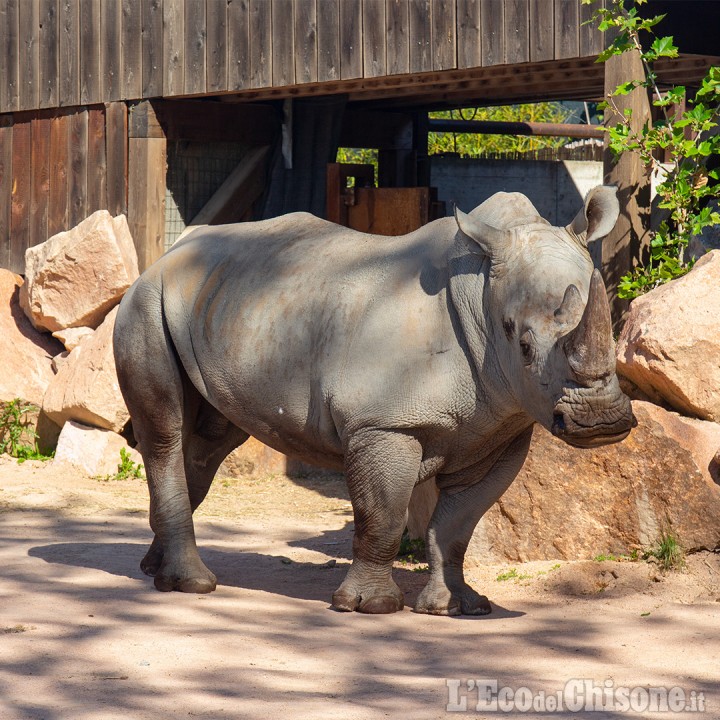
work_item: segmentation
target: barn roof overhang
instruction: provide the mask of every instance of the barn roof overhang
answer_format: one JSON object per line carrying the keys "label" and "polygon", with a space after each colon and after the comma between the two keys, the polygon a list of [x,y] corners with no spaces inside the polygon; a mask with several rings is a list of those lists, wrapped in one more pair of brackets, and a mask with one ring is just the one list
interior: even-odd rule
{"label": "barn roof overhang", "polygon": [[[250,102],[336,95],[345,95],[350,103],[360,106],[400,109],[425,108],[440,109],[453,107],[495,105],[552,100],[590,100],[603,98],[605,82],[604,64],[589,57],[473,68],[303,84],[251,90],[219,96],[221,100],[228,102]],[[684,85],[690,90],[697,88],[711,66],[720,64],[720,56],[682,54],[678,58],[660,60],[655,66],[659,86]]]}

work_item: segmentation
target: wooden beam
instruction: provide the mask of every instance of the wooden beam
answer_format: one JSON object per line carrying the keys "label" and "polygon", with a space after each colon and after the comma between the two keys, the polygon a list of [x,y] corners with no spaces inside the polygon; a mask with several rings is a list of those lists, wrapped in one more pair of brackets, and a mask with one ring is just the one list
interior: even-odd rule
{"label": "wooden beam", "polygon": [[11,230],[12,195],[13,184],[12,161],[13,119],[12,115],[0,115],[0,267],[8,267],[10,252]]}
{"label": "wooden beam", "polygon": [[237,222],[247,211],[263,192],[265,186],[266,172],[266,159],[271,146],[262,146],[251,150],[236,167],[193,219],[188,224],[193,226],[231,222]]}
{"label": "wooden beam", "polygon": [[167,155],[165,138],[148,137],[144,138],[130,137],[128,148],[129,173],[128,188],[128,221],[138,256],[139,268],[141,272],[145,270],[164,253],[165,235],[165,204]]}
{"label": "wooden beam", "polygon": [[[604,182],[617,186],[620,205],[620,216],[614,230],[602,241],[602,245],[593,260],[600,263],[608,292],[615,328],[619,326],[630,303],[617,297],[617,286],[621,277],[637,265],[643,252],[647,249],[650,217],[650,177],[641,160],[639,153],[626,151],[617,159],[606,145],[604,156]],[[612,57],[605,63],[605,94],[612,92],[618,85],[631,79],[637,80],[644,77],[644,68],[638,52],[627,52],[621,55]],[[615,101],[621,113],[627,108],[632,110],[631,127],[636,131],[640,131],[644,123],[650,120],[650,106],[646,90],[642,88],[637,88],[627,95],[615,97]],[[614,117],[610,113],[608,123],[613,124]]]}
{"label": "wooden beam", "polygon": [[107,170],[107,209],[114,216],[127,213],[128,139],[128,122],[127,107],[123,101],[106,105],[105,117],[106,121],[106,128],[105,132],[106,142]]}

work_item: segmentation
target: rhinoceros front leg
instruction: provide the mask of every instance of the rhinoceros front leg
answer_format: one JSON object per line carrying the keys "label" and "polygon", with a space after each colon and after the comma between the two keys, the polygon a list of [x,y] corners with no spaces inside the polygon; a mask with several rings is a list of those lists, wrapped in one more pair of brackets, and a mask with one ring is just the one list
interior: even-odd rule
{"label": "rhinoceros front leg", "polygon": [[345,463],[347,480],[354,513],[355,527],[352,564],[344,581],[333,595],[332,604],[336,610],[372,613],[391,613],[402,609],[404,605],[403,594],[392,578],[392,565],[397,554],[405,523],[410,496],[418,477],[422,455],[422,450],[417,440],[404,434],[387,431],[364,431],[353,436],[348,444]]}
{"label": "rhinoceros front leg", "polygon": [[481,595],[465,582],[463,566],[465,554],[474,529],[482,516],[502,495],[510,485],[524,463],[532,434],[532,426],[512,441],[481,481],[458,492],[442,490],[428,527],[426,545],[430,570],[430,581],[420,594],[414,608],[416,612],[444,615],[483,615],[491,612],[491,607],[487,597]]}

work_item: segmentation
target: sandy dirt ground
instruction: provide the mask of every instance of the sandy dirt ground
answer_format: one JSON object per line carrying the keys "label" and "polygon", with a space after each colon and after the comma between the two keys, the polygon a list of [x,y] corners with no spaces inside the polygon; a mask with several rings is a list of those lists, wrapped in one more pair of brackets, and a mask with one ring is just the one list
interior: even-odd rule
{"label": "sandy dirt ground", "polygon": [[[423,565],[398,562],[394,575],[406,595],[407,609],[387,617],[333,612],[328,602],[349,564],[353,518],[343,482],[321,477],[217,480],[195,522],[202,558],[219,578],[218,591],[206,596],[157,592],[138,567],[149,541],[146,484],[137,480],[103,482],[33,461],[20,465],[4,456],[0,460],[0,718],[4,720],[135,720],[175,718],[304,718],[309,719],[560,717],[695,717],[720,718],[720,564],[718,554],[692,555],[684,572],[664,575],[647,562],[528,563],[468,568],[468,578],[495,604],[492,615],[480,618],[428,617],[411,612],[414,599],[427,578]],[[497,710],[483,707],[485,682],[497,681],[501,701]],[[671,688],[669,712],[654,712]],[[586,700],[597,709],[574,712]]]}

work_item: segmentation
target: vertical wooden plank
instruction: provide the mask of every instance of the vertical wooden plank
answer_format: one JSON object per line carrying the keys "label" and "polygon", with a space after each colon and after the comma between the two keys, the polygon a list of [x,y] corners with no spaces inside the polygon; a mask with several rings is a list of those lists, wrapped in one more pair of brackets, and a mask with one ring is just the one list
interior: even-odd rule
{"label": "vertical wooden plank", "polygon": [[555,58],[573,58],[579,55],[579,0],[555,0],[554,16],[555,48]]}
{"label": "vertical wooden plank", "polygon": [[39,0],[23,0],[19,5],[19,61],[21,65],[19,72],[19,109],[34,109],[38,107],[40,79],[39,75]]}
{"label": "vertical wooden plank", "polygon": [[106,126],[105,130],[107,169],[107,209],[114,216],[127,213],[127,180],[128,170],[127,147],[128,141],[127,122],[127,107],[124,102],[108,103],[105,108],[105,116]]}
{"label": "vertical wooden plank", "polygon": [[505,37],[505,19],[504,15],[505,3],[483,3],[481,11],[482,39],[482,66],[489,66],[503,64],[505,57],[504,41]]}
{"label": "vertical wooden plank", "polygon": [[0,114],[19,109],[19,67],[20,63],[19,48],[19,11],[18,4],[20,0],[5,0],[0,6],[0,68]]}
{"label": "vertical wooden plank", "polygon": [[363,67],[362,49],[362,0],[340,0],[340,73],[341,79],[362,78]]}
{"label": "vertical wooden plank", "polygon": [[579,32],[580,54],[581,57],[599,54],[603,49],[603,34],[597,29],[597,23],[591,21],[596,9],[596,4],[587,5],[581,3],[580,10],[580,28]]}
{"label": "vertical wooden plank", "polygon": [[32,152],[31,133],[31,124],[30,119],[22,122],[16,122],[13,127],[12,156],[11,230],[8,263],[8,269],[23,275],[25,271],[24,255],[26,249],[29,245],[31,181],[31,165],[29,161]]}
{"label": "vertical wooden plank", "polygon": [[409,28],[410,46],[409,61],[411,73],[422,72],[432,70],[432,41],[431,8],[430,0],[409,0]]}
{"label": "vertical wooden plank", "polygon": [[206,10],[207,42],[207,75],[206,84],[208,92],[227,89],[227,26],[228,6],[226,0],[208,0]]}
{"label": "vertical wooden plank", "polygon": [[60,106],[77,106],[80,101],[80,45],[79,38],[80,32],[79,3],[75,0],[59,0],[59,56],[58,60],[59,74],[58,90]]}
{"label": "vertical wooden plank", "polygon": [[166,154],[166,140],[162,138],[133,138],[129,140],[128,221],[138,255],[139,268],[141,273],[164,253],[166,172],[167,159]]}
{"label": "vertical wooden plank", "polygon": [[70,116],[66,113],[54,115],[51,121],[50,140],[50,181],[48,207],[48,237],[69,229],[69,197],[68,188],[69,166],[69,140]]}
{"label": "vertical wooden plank", "polygon": [[386,13],[387,57],[387,75],[409,73],[409,17],[408,0],[387,0]]}
{"label": "vertical wooden plank", "polygon": [[318,81],[331,81],[340,79],[340,67],[339,0],[317,0],[318,46]]}
{"label": "vertical wooden plank", "polygon": [[228,40],[228,90],[240,90],[248,87],[250,82],[249,23],[249,13],[248,0],[231,0],[228,9],[228,26],[227,30]]}
{"label": "vertical wooden plank", "polygon": [[386,46],[387,40],[386,29],[385,4],[384,0],[364,0],[362,9],[363,15],[362,35],[363,47],[363,77],[375,77],[387,75],[387,51]]}
{"label": "vertical wooden plank", "polygon": [[[604,153],[604,183],[617,185],[621,213],[613,229],[601,242],[601,268],[608,292],[616,331],[630,303],[617,297],[617,286],[621,276],[630,271],[641,255],[642,251],[647,249],[650,218],[650,178],[638,152],[625,152],[617,159],[607,145],[607,135]],[[640,81],[645,80],[645,71],[640,55],[636,50],[609,58],[604,65],[604,90],[606,95],[614,91],[617,86],[632,79]],[[646,90],[640,86],[629,93],[615,98],[618,110],[622,113],[629,107],[632,111],[630,123],[633,132],[640,132],[645,122],[649,122],[651,118],[651,108]],[[606,120],[609,125],[615,124],[618,120],[608,109]],[[593,259],[597,263],[598,259],[596,254]]]}
{"label": "vertical wooden plank", "polygon": [[185,66],[184,89],[185,94],[197,94],[204,93],[206,88],[206,53],[207,37],[205,0],[185,0]]}
{"label": "vertical wooden plank", "polygon": [[183,0],[163,0],[163,95],[170,96],[182,94],[184,87],[184,4]]}
{"label": "vertical wooden plank", "polygon": [[[440,70],[453,69],[457,67],[456,29],[456,0],[433,0],[432,11],[433,70]],[[493,3],[492,7],[501,6],[501,3]],[[484,2],[483,7],[489,4]]]}
{"label": "vertical wooden plank", "polygon": [[58,0],[40,0],[39,50],[40,54],[39,61],[39,107],[52,107],[58,105],[58,61],[59,39],[58,14]]}
{"label": "vertical wooden plank", "polygon": [[0,115],[0,267],[7,268],[9,263],[10,251],[12,204],[13,179],[12,164],[13,115]]}
{"label": "vertical wooden plank", "polygon": [[70,117],[70,156],[71,160],[68,186],[69,196],[69,223],[72,228],[87,217],[87,157],[88,135],[88,116],[86,108],[78,108]]}
{"label": "vertical wooden plank", "polygon": [[535,62],[553,59],[554,55],[554,25],[553,0],[530,0],[530,61]]}
{"label": "vertical wooden plank", "polygon": [[50,168],[49,162],[50,156],[50,139],[51,117],[45,113],[39,113],[31,121],[31,187],[30,210],[30,229],[29,242],[31,246],[44,242],[48,239],[48,211]]}
{"label": "vertical wooden plank", "polygon": [[87,153],[88,157],[87,164],[88,171],[87,188],[87,212],[90,214],[100,209],[105,209],[107,205],[107,195],[106,191],[107,171],[105,135],[105,121],[104,106],[95,106],[88,109],[88,148]]}
{"label": "vertical wooden plank", "polygon": [[161,96],[163,91],[163,9],[162,0],[142,0],[142,97],[147,98]]}
{"label": "vertical wooden plank", "polygon": [[482,47],[481,18],[480,14],[481,4],[475,0],[457,0],[457,46],[458,68],[480,67],[482,63],[481,51]]}
{"label": "vertical wooden plank", "polygon": [[142,93],[142,6],[140,0],[122,0],[122,79],[121,83],[123,99],[139,99]]}
{"label": "vertical wooden plank", "polygon": [[79,0],[80,4],[80,103],[85,104],[98,102],[102,94],[103,85],[100,64],[100,49],[101,45],[100,22],[100,0]]}
{"label": "vertical wooden plank", "polygon": [[104,78],[103,99],[112,101],[120,99],[123,95],[122,81],[123,77],[122,62],[122,49],[124,39],[122,35],[122,5],[121,0],[102,0],[101,9],[101,29],[102,39],[100,64]]}
{"label": "vertical wooden plank", "polygon": [[505,33],[505,61],[508,64],[529,62],[529,5],[528,0],[506,0],[504,21]]}
{"label": "vertical wooden plank", "polygon": [[272,69],[272,42],[271,3],[267,0],[250,0],[249,9],[250,68],[250,88],[271,87],[273,74]]}
{"label": "vertical wooden plank", "polygon": [[271,0],[272,10],[271,14],[272,24],[272,86],[279,87],[294,84],[294,46],[293,37],[294,33],[292,0]]}
{"label": "vertical wooden plank", "polygon": [[306,83],[318,81],[318,74],[317,11],[316,0],[294,0],[293,4],[294,22],[295,70],[295,83]]}

